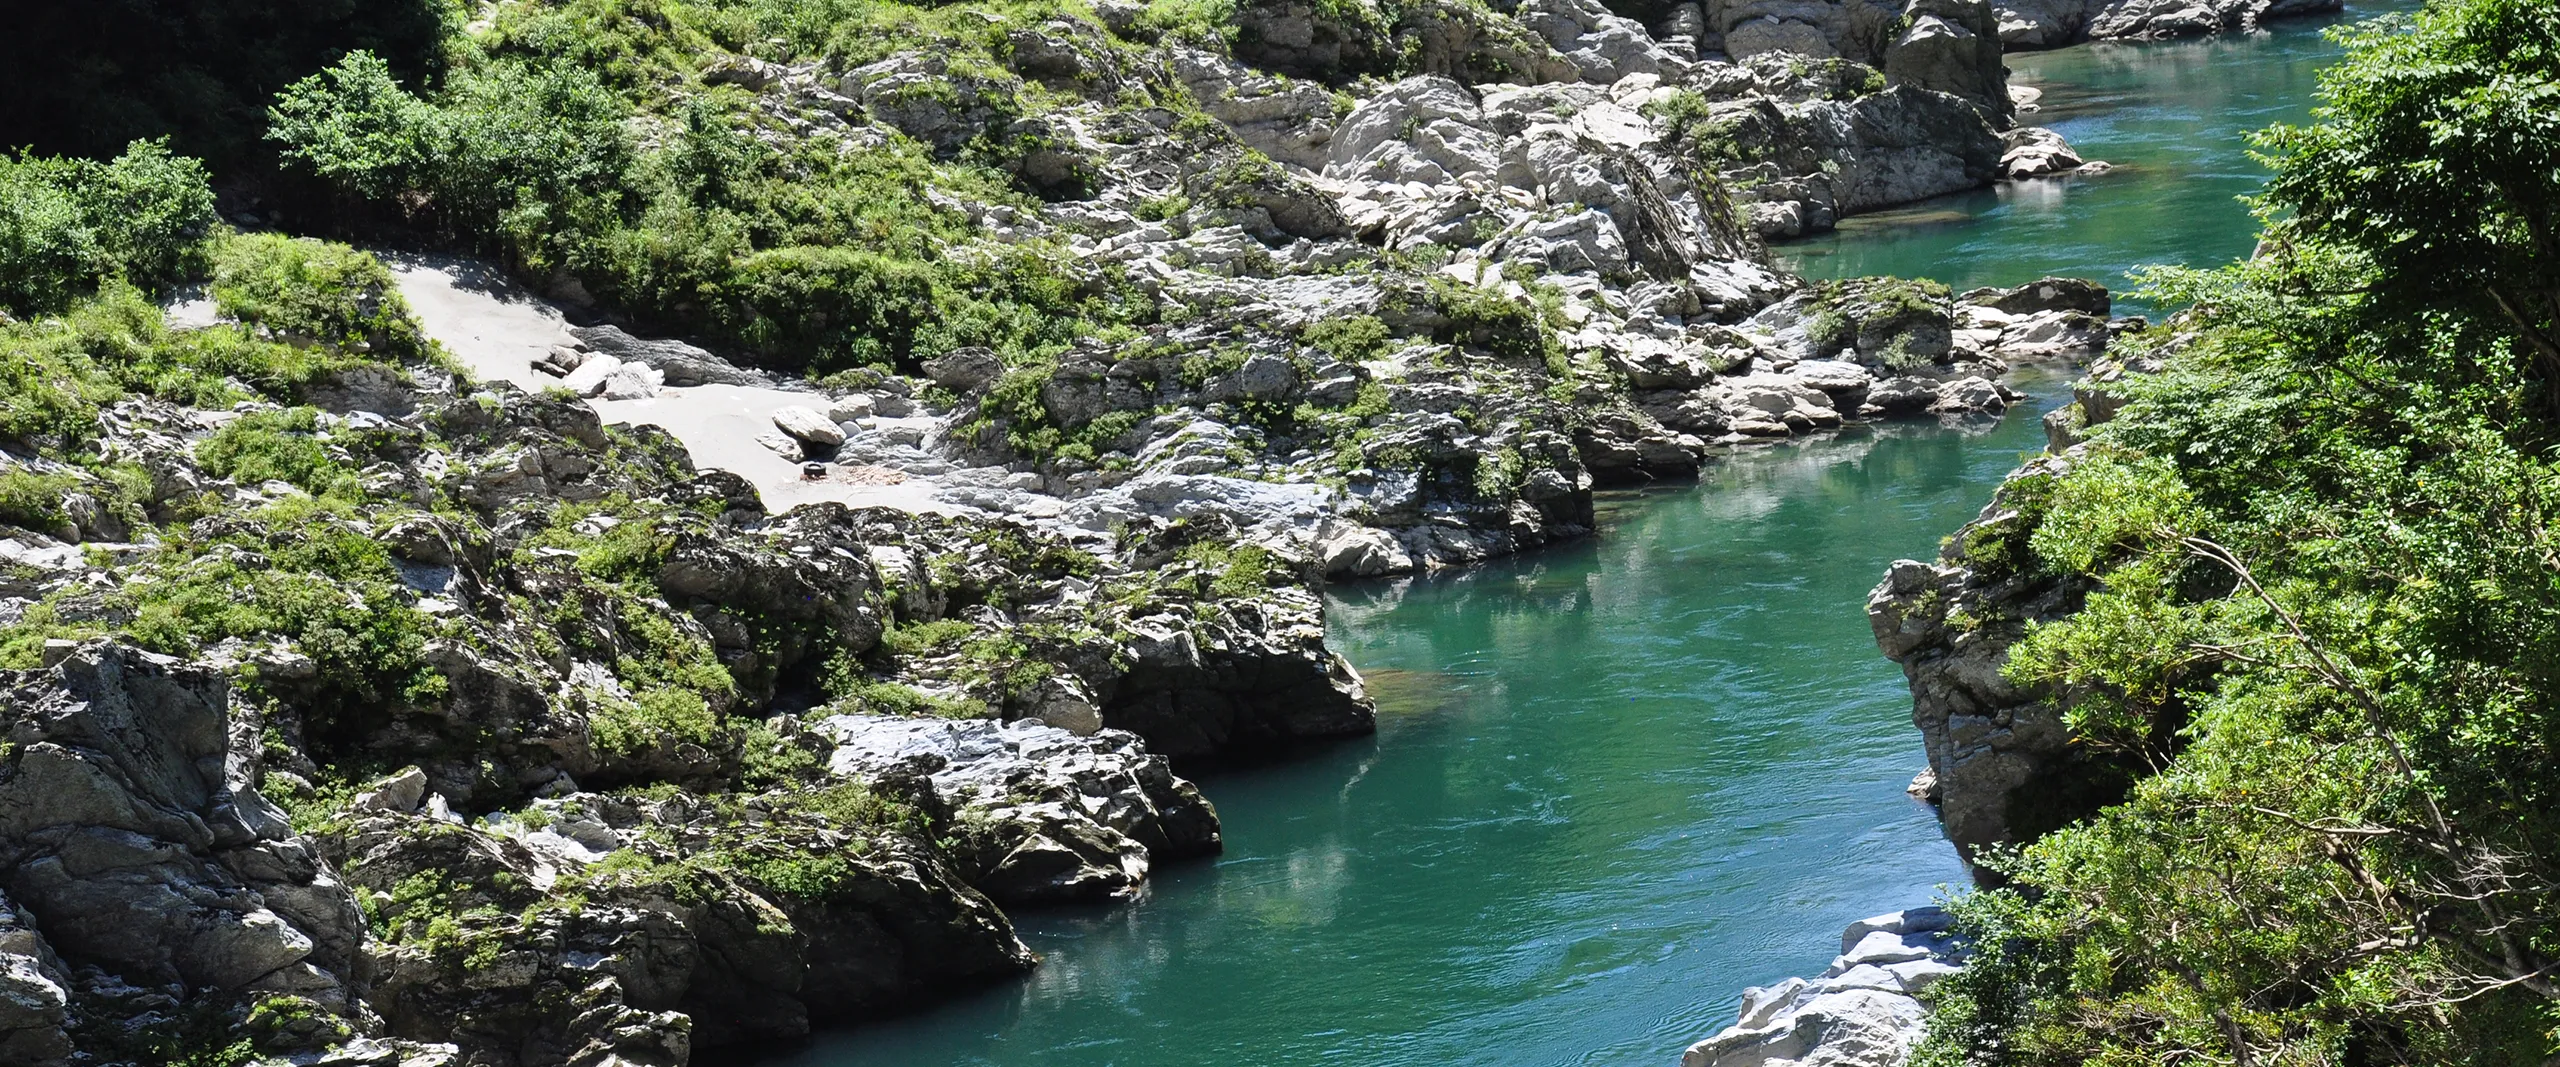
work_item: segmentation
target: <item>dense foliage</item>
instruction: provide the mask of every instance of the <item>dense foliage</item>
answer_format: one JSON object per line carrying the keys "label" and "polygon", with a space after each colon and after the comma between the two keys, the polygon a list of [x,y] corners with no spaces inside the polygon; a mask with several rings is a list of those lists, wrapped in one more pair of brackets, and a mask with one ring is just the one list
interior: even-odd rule
{"label": "dense foliage", "polygon": [[34,156],[0,157],[0,311],[25,316],[62,310],[72,299],[117,275],[140,286],[154,287],[182,280],[203,270],[202,245],[217,221],[205,170],[197,160],[171,154],[162,142],[137,141],[111,161]]}
{"label": "dense foliage", "polygon": [[[1054,354],[1092,327],[1146,313],[1104,278],[1075,268],[1059,248],[985,241],[964,206],[1028,205],[1037,185],[1018,176],[1024,155],[1043,143],[1012,124],[1031,104],[993,78],[967,81],[972,97],[954,103],[980,132],[944,145],[897,137],[878,145],[792,133],[750,93],[716,84],[715,68],[747,50],[858,63],[903,37],[893,22],[936,17],[936,11],[893,4],[661,4],[581,1],[509,5],[483,30],[456,38],[454,67],[435,90],[399,79],[394,65],[363,51],[287,89],[272,108],[270,135],[292,173],[315,177],[336,191],[349,224],[400,227],[510,260],[517,269],[641,317],[773,360],[822,372],[860,365],[906,365],[966,345],[991,346],[1014,362]],[[952,31],[952,76],[992,65],[1002,38],[973,12],[975,32]]]}
{"label": "dense foliage", "polygon": [[11,4],[8,31],[0,40],[0,148],[96,158],[112,155],[133,139],[170,137],[177,151],[212,160],[227,172],[258,157],[265,108],[275,92],[357,48],[390,57],[407,76],[427,77],[438,68],[448,20],[461,7],[442,0],[94,0],[90,2]]}
{"label": "dense foliage", "polygon": [[2115,388],[2131,400],[2044,496],[2029,543],[2033,566],[2100,579],[2084,611],[2034,630],[2012,653],[2011,676],[2064,693],[2080,741],[2155,768],[2126,802],[1995,862],[2013,882],[1961,904],[1987,958],[1942,986],[1926,1063],[2217,1064],[2550,1063],[2560,1040],[2560,558],[2560,458],[2553,455],[2551,328],[2560,313],[2560,249],[2550,238],[2560,183],[2551,128],[2560,91],[2560,10],[2534,0],[2461,0],[2345,32],[2351,56],[2325,77],[2314,125],[2264,134],[2274,181],[2266,254],[2221,271],[2156,271],[2156,295],[2195,306],[2145,352],[2168,369]]}

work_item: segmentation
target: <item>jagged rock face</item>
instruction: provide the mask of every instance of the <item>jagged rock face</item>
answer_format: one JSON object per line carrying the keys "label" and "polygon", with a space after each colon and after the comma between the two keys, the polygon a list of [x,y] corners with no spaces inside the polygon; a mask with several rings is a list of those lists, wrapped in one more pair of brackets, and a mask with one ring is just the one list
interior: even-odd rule
{"label": "jagged rock face", "polygon": [[1868,613],[1880,650],[1903,666],[1913,694],[1913,721],[1923,734],[1941,820],[1948,837],[1969,861],[1984,846],[2028,841],[2118,797],[2128,779],[2121,771],[2091,760],[2074,746],[2056,693],[2014,684],[2003,675],[2010,648],[2032,623],[2058,618],[2077,610],[2091,587],[2082,577],[2049,575],[2034,567],[2025,543],[2039,512],[2039,494],[2073,461],[2069,453],[2036,458],[2013,474],[1979,517],[1951,537],[1937,564],[1899,560],[1869,597]]}
{"label": "jagged rock face", "polygon": [[353,1014],[364,922],[353,897],[252,786],[256,741],[236,750],[229,728],[230,686],[220,673],[122,646],[99,642],[59,651],[54,667],[7,673],[0,701],[10,720],[8,755],[0,774],[0,883],[13,906],[1,935],[16,1018],[1,1020],[0,1041],[41,1063],[67,1018],[63,960],[98,968],[119,982],[171,991],[173,996],[302,996],[330,1011]]}
{"label": "jagged rock face", "polygon": [[2337,11],[2343,8],[2343,0],[1999,0],[1999,39],[2007,48],[2056,48],[2085,39],[2165,39],[2253,28],[2266,19]]}
{"label": "jagged rock face", "polygon": [[2006,69],[2000,61],[1999,12],[1982,0],[1912,0],[1904,12],[1909,24],[1884,50],[1878,65],[1892,83],[1956,95],[1980,108],[1995,129],[2008,126],[2014,114],[2006,86]]}
{"label": "jagged rock face", "polygon": [[1164,758],[1148,752],[1134,735],[1118,730],[1075,732],[1033,720],[960,722],[844,715],[821,720],[814,728],[836,740],[830,772],[869,778],[902,769],[927,775],[941,801],[954,809],[961,834],[954,853],[961,877],[1001,905],[1107,901],[1133,895],[1158,861],[1214,854],[1222,845],[1215,811],[1192,784],[1172,775]]}
{"label": "jagged rock face", "polygon": [[1738,172],[1744,181],[1756,183],[1743,195],[1754,228],[1768,236],[1789,236],[1826,229],[1847,215],[1987,184],[1997,175],[2004,145],[1972,104],[1946,94],[1928,92],[1904,85],[1847,100],[1760,97],[1714,106],[1749,163]]}
{"label": "jagged rock face", "polygon": [[69,1029],[72,982],[65,974],[61,962],[35,928],[32,916],[0,897],[0,1062],[30,1065],[49,1065],[65,1061],[75,1049]]}
{"label": "jagged rock face", "polygon": [[1964,945],[1946,932],[1952,919],[1942,908],[1925,907],[1873,917],[1853,924],[1842,934],[1841,953],[1824,973],[1812,979],[1790,978],[1772,987],[1746,989],[1738,1023],[1686,1049],[1681,1067],[1893,1067],[1903,1063],[1926,1029],[1927,1010],[1916,997],[1938,978],[1959,968],[1968,954]]}
{"label": "jagged rock face", "polygon": [[747,820],[680,799],[645,808],[594,794],[556,799],[476,828],[398,811],[361,815],[330,833],[350,881],[371,891],[390,938],[378,950],[374,1003],[392,1034],[420,1041],[454,1042],[491,1065],[582,1063],[608,1053],[635,1064],[681,1066],[694,1048],[798,1037],[817,1025],[880,1014],[953,987],[1018,973],[1033,961],[1002,915],[934,858],[897,840],[769,806],[769,818]]}
{"label": "jagged rock face", "polygon": [[1266,756],[1293,742],[1373,731],[1374,711],[1356,670],[1325,646],[1320,601],[1309,593],[1275,595],[1250,605],[1231,605],[1207,625],[1173,616],[1151,616],[1129,620],[1129,668],[1101,690],[1103,722],[1145,736],[1151,749],[1177,759]]}

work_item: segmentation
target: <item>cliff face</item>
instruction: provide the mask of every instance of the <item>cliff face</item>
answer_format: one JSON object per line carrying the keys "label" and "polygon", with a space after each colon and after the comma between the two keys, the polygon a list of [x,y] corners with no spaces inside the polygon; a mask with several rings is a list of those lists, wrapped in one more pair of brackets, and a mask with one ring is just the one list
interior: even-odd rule
{"label": "cliff face", "polygon": [[2083,575],[2052,572],[2038,564],[2027,543],[2041,518],[2045,496],[2078,455],[2078,434],[2086,426],[2104,422],[2122,403],[2102,387],[2128,370],[2119,360],[2100,360],[2073,402],[2046,416],[2051,450],[2013,471],[1977,517],[1947,539],[1936,562],[1897,560],[1869,597],[1867,611],[1880,651],[1903,667],[1913,696],[1913,721],[1923,736],[1930,766],[1912,788],[1938,807],[1944,831],[1968,862],[1985,846],[2025,842],[2118,800],[2131,785],[2135,769],[2093,758],[2075,745],[2063,713],[2070,694],[2012,683],[2004,674],[2010,648],[2033,625],[2076,612],[2094,585]]}
{"label": "cliff face", "polygon": [[2011,554],[2024,548],[2024,533],[2032,529],[2032,494],[2070,463],[2066,456],[2034,459],[2013,475],[1978,518],[1955,533],[1935,563],[1899,560],[1869,598],[1868,613],[1880,650],[1903,667],[1913,695],[1913,721],[1923,736],[1930,766],[1914,789],[1936,803],[1946,834],[1968,861],[1985,845],[2024,841],[2086,810],[2069,802],[2067,795],[2081,792],[2086,771],[2072,755],[2071,738],[2053,694],[2014,685],[2002,675],[2009,648],[2032,624],[2074,611],[2089,589],[2083,582],[2020,570]]}

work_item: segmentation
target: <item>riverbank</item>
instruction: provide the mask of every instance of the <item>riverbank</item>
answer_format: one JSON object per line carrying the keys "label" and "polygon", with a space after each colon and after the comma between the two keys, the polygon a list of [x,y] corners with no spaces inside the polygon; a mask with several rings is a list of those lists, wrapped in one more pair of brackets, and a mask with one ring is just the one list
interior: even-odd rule
{"label": "riverbank", "polygon": [[[676,77],[735,127],[688,112],[689,164],[634,132],[639,178],[792,144],[828,159],[914,143],[916,174],[977,182],[995,115],[911,90],[940,80],[1037,101],[1044,127],[1002,126],[1003,165],[1044,199],[923,197],[909,208],[992,262],[1057,266],[1012,298],[1078,301],[1072,337],[1040,335],[944,274],[885,305],[899,336],[845,329],[834,299],[892,265],[816,241],[684,266],[730,318],[706,324],[693,301],[632,304],[635,260],[579,259],[515,293],[468,264],[409,262],[396,277],[342,246],[218,231],[200,190],[216,314],[168,329],[137,293],[107,283],[67,319],[10,324],[68,412],[10,443],[17,483],[8,651],[35,764],[82,778],[77,819],[12,825],[13,868],[54,872],[100,835],[140,835],[193,933],[168,939],[111,921],[144,899],[111,878],[13,880],[40,1060],[102,1026],[168,1045],[240,1039],[269,1054],[395,1057],[377,1035],[535,1065],[605,1055],[655,1065],[903,1007],[1032,963],[997,907],[1138,896],[1161,861],[1218,849],[1216,817],[1162,757],[1203,767],[1370,728],[1362,680],[1327,649],[1314,580],[1434,571],[1587,535],[1598,485],[1684,478],[1732,453],[1897,416],[2002,411],[2015,361],[2090,355],[2108,338],[2104,294],[2062,282],[1969,297],[1891,278],[1809,285],[1767,268],[1751,239],[1990,178],[2009,107],[1978,5],[1865,35],[1746,50],[1749,26],[1683,34],[1559,0],[1500,17],[1462,5],[1389,28],[1285,10],[1228,54],[1113,11],[1040,23],[959,75],[918,51],[839,71],[832,58],[720,56]],[[476,138],[525,81],[430,100],[359,58],[291,93],[279,123],[360,107]],[[1293,30],[1423,41],[1383,77],[1332,93],[1257,69],[1307,63]],[[471,202],[434,171],[364,178],[429,211]],[[1639,938],[1610,935],[1563,947],[1568,974],[1629,966]],[[166,752],[119,741],[118,708],[180,724]],[[575,215],[600,248],[666,232],[610,213]],[[335,140],[293,149],[337,178],[398,158],[335,159]],[[688,324],[715,331],[734,359],[663,336]],[[647,129],[663,98],[603,102]],[[479,240],[535,263],[515,228]],[[1158,91],[1198,108],[1157,122]]]}
{"label": "riverbank", "polygon": [[[1855,918],[1932,899],[1938,886],[1967,883],[1931,816],[1901,789],[1925,759],[1908,725],[1909,693],[1854,610],[1882,567],[1843,577],[1832,631],[1780,623],[1758,612],[1816,596],[1827,578],[1757,584],[1742,576],[1790,573],[1787,552],[1758,542],[1760,521],[1861,506],[1900,511],[1912,503],[1871,501],[1872,483],[1901,478],[1950,495],[1906,535],[1924,548],[1971,517],[2018,458],[2045,443],[2029,414],[2061,401],[2053,381],[1988,439],[1970,472],[1955,476],[1887,450],[1849,461],[1823,443],[1738,457],[1710,468],[1695,503],[1684,487],[1598,500],[1603,537],[1438,579],[1336,590],[1335,645],[1367,670],[1382,705],[1381,737],[1300,766],[1211,779],[1230,832],[1226,860],[1169,874],[1146,904],[1123,914],[1032,917],[1025,937],[1055,951],[1052,978],[821,1043],[789,1064],[1088,1062],[1247,1056],[1287,1063],[1408,1054],[1523,1064],[1649,1062],[1732,1023],[1731,992],[1817,971],[1827,940]],[[2229,198],[2259,180],[2239,155],[2241,130],[2305,113],[2310,69],[2332,57],[2315,18],[2246,37],[2010,56],[2020,70],[2087,71],[2047,76],[2060,129],[2110,131],[2090,155],[2136,162],[2126,173],[1974,196],[1992,208],[1958,221],[1912,223],[1889,212],[1818,241],[1778,245],[1780,259],[1817,276],[1942,270],[1966,284],[2016,284],[2053,262],[2105,279],[2145,261],[2215,262],[2248,252],[2248,214]],[[1719,841],[1714,809],[1678,823],[1662,781],[1699,791],[1749,765],[1728,746],[1692,747],[1700,734],[1762,739],[1771,755],[1818,750],[1827,769],[1845,747],[1876,755],[1845,761],[1860,786],[1805,779],[1799,762],[1763,804],[1791,814],[1747,824],[1776,835],[1760,848],[1746,835]],[[1814,688],[1872,673],[1875,704],[1849,734],[1765,737],[1765,724],[1724,719],[1720,684],[1753,663],[1807,685],[1766,705],[1827,707]],[[1586,840],[1608,859],[1580,886],[1465,873],[1466,857],[1505,854],[1507,834]],[[1852,861],[1814,890],[1776,877],[1717,894],[1703,885],[1757,863],[1813,863],[1845,839],[1921,863],[1901,882]],[[1551,780],[1528,773],[1597,735],[1534,734],[1514,717],[1584,724],[1616,704],[1632,710],[1603,727],[1617,749],[1691,760],[1685,768],[1586,762]],[[1796,812],[1806,794],[1857,796],[1908,821],[1808,840]],[[1811,657],[1802,676],[1721,643],[1699,648],[1684,626],[1782,634],[1788,654]],[[1705,561],[1687,538],[1743,537],[1722,563],[1740,584],[1729,594],[1705,594],[1685,583]],[[1238,1011],[1204,990],[1237,988],[1272,974],[1290,994]],[[1652,926],[1657,954],[1608,951],[1616,925]],[[1603,629],[1631,635],[1621,659],[1579,658]],[[1337,997],[1316,977],[1376,967],[1395,981],[1358,981]],[[1720,691],[1702,720],[1676,713],[1681,691]],[[1444,999],[1439,986],[1487,970],[1500,974]],[[1700,867],[1661,866],[1661,852],[1692,846]],[[1802,484],[1738,474],[1774,466],[1801,471]],[[2190,121],[2206,131],[2164,146],[2163,126]],[[1895,250],[1891,261],[1845,255],[1865,241]],[[1506,956],[1493,946],[1505,936],[1541,947]],[[2190,90],[2200,56],[2222,76]],[[1586,941],[1594,962],[1584,971],[1564,965]],[[1435,894],[1463,895],[1446,913],[1425,906]],[[1621,689],[1582,679],[1615,672],[1631,680]],[[1673,582],[1654,600],[1637,583]],[[2059,239],[2070,259],[2039,259]],[[1797,258],[1825,246],[1844,255]]]}
{"label": "riverbank", "polygon": [[1873,654],[1863,619],[1846,611],[1894,554],[1928,550],[2041,435],[2034,415],[2058,399],[2059,376],[2022,377],[2029,400],[2004,419],[1881,423],[1725,458],[1691,484],[1601,495],[1597,538],[1436,576],[1338,586],[1330,592],[1329,644],[1359,665],[1380,708],[1378,735],[1283,766],[1204,776],[1227,836],[1218,860],[1160,871],[1147,898],[1127,909],[1019,915],[1023,937],[1049,961],[1023,982],[914,1016],[829,1036],[774,1062],[802,1067],[883,1063],[1088,1065],[1242,1059],[1301,1067],[1344,1061],[1488,1059],[1497,1064],[1659,1063],[1732,1020],[1726,994],[1802,972],[1818,942],[1891,901],[1925,900],[1965,875],[1905,786],[1922,763],[1899,673]]}

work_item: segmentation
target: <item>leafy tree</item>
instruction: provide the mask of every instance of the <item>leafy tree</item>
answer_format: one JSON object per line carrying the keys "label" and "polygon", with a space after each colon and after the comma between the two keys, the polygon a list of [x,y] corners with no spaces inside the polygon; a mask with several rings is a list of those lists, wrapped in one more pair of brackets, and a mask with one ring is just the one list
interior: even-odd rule
{"label": "leafy tree", "polygon": [[2377,313],[2406,319],[2454,308],[2501,326],[2531,365],[2552,413],[2560,413],[2560,6],[2512,0],[2466,0],[2437,4],[2412,19],[2382,18],[2338,32],[2350,56],[2322,77],[2322,104],[2311,126],[2270,128],[2257,138],[2277,172],[2269,202],[2295,214],[2278,233],[2331,243],[2372,257]]}
{"label": "leafy tree", "polygon": [[443,0],[90,0],[78,3],[12,4],[8,31],[0,40],[0,147],[93,158],[110,156],[132,140],[169,138],[175,150],[212,161],[227,173],[257,161],[264,106],[276,91],[360,48],[391,58],[395,67],[412,78],[431,78],[440,66],[447,21],[460,7]]}
{"label": "leafy tree", "polygon": [[2560,1053],[2560,630],[2560,474],[2548,433],[2560,368],[2539,347],[2559,317],[2560,250],[2548,238],[2554,183],[2554,9],[2538,0],[2456,0],[2400,24],[2347,30],[2350,57],[2324,78],[2318,123],[2272,133],[2271,252],[2220,271],[2153,271],[2154,297],[2194,301],[2191,312],[2147,343],[2166,370],[2114,387],[2129,402],[2053,487],[2028,542],[2033,567],[2099,579],[2083,611],[2033,629],[2011,653],[2010,676],[2066,695],[2075,736],[2154,768],[2125,802],[1992,861],[2012,882],[1960,905],[1987,958],[1941,986],[1924,1064],[2541,1064]]}
{"label": "leafy tree", "polygon": [[[1053,357],[1095,324],[1122,314],[1052,248],[987,244],[957,203],[1024,203],[1008,178],[967,162],[942,160],[911,140],[847,150],[820,138],[780,146],[755,136],[738,100],[708,89],[671,103],[634,70],[667,74],[680,45],[700,43],[671,7],[577,2],[503,18],[484,52],[453,71],[441,91],[423,95],[404,87],[387,61],[361,52],[286,89],[271,112],[271,134],[290,170],[317,178],[378,220],[509,259],[520,272],[539,278],[574,277],[592,297],[668,327],[687,329],[772,361],[822,372],[865,364],[913,363],[961,346],[989,345],[1017,364]],[[604,20],[583,45],[566,32],[582,17]],[[631,58],[628,70],[598,56]]]}

